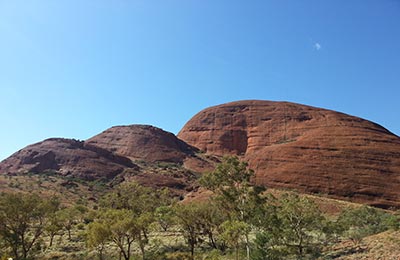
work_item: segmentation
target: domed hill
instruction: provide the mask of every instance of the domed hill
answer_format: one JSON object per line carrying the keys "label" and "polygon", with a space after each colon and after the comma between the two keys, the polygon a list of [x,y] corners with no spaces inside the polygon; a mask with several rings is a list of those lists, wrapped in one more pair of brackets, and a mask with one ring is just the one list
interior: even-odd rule
{"label": "domed hill", "polygon": [[127,168],[137,168],[129,159],[114,154],[101,148],[93,146],[77,140],[57,138],[51,138],[35,144],[30,145],[12,155],[0,163],[0,174],[4,174],[11,173],[11,174],[32,172],[30,173],[39,173],[47,171],[51,171],[56,172],[64,176],[77,177],[85,180],[106,179],[111,179]]}
{"label": "domed hill", "polygon": [[256,172],[255,182],[269,187],[288,188],[310,193],[323,193],[332,197],[360,202],[382,207],[400,207],[400,138],[377,124],[360,118],[328,110],[297,104],[285,102],[258,101],[254,100],[234,102],[208,108],[198,113],[185,125],[178,135],[179,138],[209,154],[217,155],[234,154],[242,156]]}
{"label": "domed hill", "polygon": [[118,126],[112,127],[97,135],[87,140],[86,143],[100,147],[126,157],[153,162],[158,161],[181,162],[189,155],[193,155],[196,149],[188,145],[184,142],[180,140],[174,135],[159,128],[147,125],[131,125],[127,126]]}
{"label": "domed hill", "polygon": [[110,151],[116,154],[127,157],[133,160],[142,160],[148,162],[169,162],[182,164],[183,163],[186,168],[196,171],[202,171],[211,167],[208,162],[200,158],[195,153],[199,150],[191,146],[179,139],[173,134],[156,127],[147,125],[129,125],[127,126],[117,126],[110,128],[99,134],[87,140],[86,143],[97,146]]}

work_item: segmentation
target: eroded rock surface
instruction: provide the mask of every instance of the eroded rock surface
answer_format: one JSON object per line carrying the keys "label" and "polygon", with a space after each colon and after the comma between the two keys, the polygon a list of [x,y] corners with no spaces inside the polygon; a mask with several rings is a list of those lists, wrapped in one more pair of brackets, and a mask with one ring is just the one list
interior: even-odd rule
{"label": "eroded rock surface", "polygon": [[54,172],[63,176],[78,178],[85,180],[110,179],[123,172],[125,168],[134,169],[138,168],[127,158],[116,155],[111,152],[78,140],[58,138],[51,138],[35,144],[30,145],[12,155],[0,163],[0,173],[6,174]]}
{"label": "eroded rock surface", "polygon": [[178,135],[179,138],[207,153],[213,155],[236,154],[247,160],[256,173],[255,182],[272,187],[296,189],[302,192],[327,194],[333,197],[355,201],[383,207],[400,206],[400,138],[377,124],[360,118],[328,110],[292,103],[251,100],[229,103],[205,109],[193,117],[183,128]]}
{"label": "eroded rock surface", "polygon": [[180,140],[173,134],[156,127],[147,125],[130,125],[126,126],[117,126],[110,128],[99,134],[87,140],[86,143],[97,146],[123,156],[136,160],[142,160],[150,162],[160,161],[182,163],[186,157],[193,155],[197,149]]}
{"label": "eroded rock surface", "polygon": [[86,143],[97,146],[110,151],[119,155],[127,157],[133,160],[138,160],[148,162],[168,162],[180,164],[186,168],[197,172],[201,172],[213,169],[213,163],[198,156],[198,149],[190,145],[179,139],[173,134],[156,127],[147,125],[129,125],[127,126],[117,126],[110,128],[99,134],[87,140]]}

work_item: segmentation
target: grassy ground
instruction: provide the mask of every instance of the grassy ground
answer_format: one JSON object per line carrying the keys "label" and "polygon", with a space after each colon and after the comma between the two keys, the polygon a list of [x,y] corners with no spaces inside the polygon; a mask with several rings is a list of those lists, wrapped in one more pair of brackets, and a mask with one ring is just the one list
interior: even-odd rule
{"label": "grassy ground", "polygon": [[363,239],[360,244],[356,246],[350,241],[344,241],[336,245],[333,249],[332,256],[336,257],[331,259],[344,260],[400,260],[400,231],[387,231],[381,233],[370,236]]}
{"label": "grassy ground", "polygon": [[[28,193],[37,192],[47,196],[57,195],[66,204],[73,203],[82,199],[89,202],[89,207],[93,206],[99,197],[110,188],[99,183],[70,180],[49,174],[33,175],[10,176],[0,175],[0,190],[5,192],[20,191]],[[382,233],[364,238],[358,246],[351,241],[347,240],[340,241],[332,247],[325,249],[325,256],[321,259],[356,260],[360,259],[371,260],[400,260],[400,231],[387,231]],[[87,249],[85,239],[85,225],[79,225],[73,231],[71,241],[67,236],[66,232],[56,236],[52,247],[48,247],[46,237],[43,248],[38,249],[41,251],[39,259],[48,260],[68,260],[79,259],[83,260],[98,259],[97,252],[93,249]],[[149,260],[166,259],[188,259],[188,250],[183,239],[177,231],[164,233],[164,232],[152,232],[151,242],[146,249],[150,255]],[[350,207],[360,207],[358,204],[332,199],[321,196],[304,195],[315,201],[326,215],[335,218],[344,209]],[[203,260],[234,260],[234,255],[230,251],[223,255],[204,246],[196,249],[196,259]],[[106,250],[105,260],[118,259],[118,249],[109,243]],[[284,191],[270,189],[267,191],[279,197]],[[132,251],[137,255],[135,259],[140,259],[137,244]],[[163,167],[172,167],[161,165]]]}
{"label": "grassy ground", "polygon": [[[344,240],[339,242],[333,246],[325,249],[324,256],[317,259],[322,260],[334,259],[337,260],[400,260],[400,231],[387,231],[364,238],[359,245],[355,245],[351,240]],[[43,247],[42,252],[38,259],[49,260],[75,260],[85,260],[98,259],[98,253],[93,249],[86,248],[84,230],[75,229],[72,235],[72,239],[70,241],[66,234],[60,236],[56,236],[53,246],[49,248]],[[168,260],[189,259],[189,251],[183,239],[177,231],[171,232],[153,232],[150,238],[150,243],[146,249],[150,260]],[[195,260],[235,260],[233,252],[226,251],[223,255],[217,251],[213,251],[204,245],[196,249]],[[113,244],[108,244],[105,253],[104,260],[118,259],[118,250]],[[138,247],[134,243],[133,252],[134,255],[132,259],[141,259]],[[240,259],[245,259],[244,254],[242,250]]]}

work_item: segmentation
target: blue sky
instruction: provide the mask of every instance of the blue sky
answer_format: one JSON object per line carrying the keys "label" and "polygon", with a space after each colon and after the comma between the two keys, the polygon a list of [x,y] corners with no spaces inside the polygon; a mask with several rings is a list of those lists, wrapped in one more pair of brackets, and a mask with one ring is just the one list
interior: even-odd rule
{"label": "blue sky", "polygon": [[175,133],[196,113],[209,106],[242,99],[284,100],[341,111],[377,122],[400,136],[400,0],[275,0],[234,1],[230,0],[45,0],[0,0],[0,160],[27,145],[51,137],[86,139],[114,125],[133,124],[151,124]]}

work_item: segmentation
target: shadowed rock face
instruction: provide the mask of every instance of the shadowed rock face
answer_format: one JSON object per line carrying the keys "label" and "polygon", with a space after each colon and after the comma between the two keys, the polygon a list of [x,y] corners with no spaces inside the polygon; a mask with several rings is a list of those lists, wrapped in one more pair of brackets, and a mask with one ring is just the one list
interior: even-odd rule
{"label": "shadowed rock face", "polygon": [[234,154],[242,156],[256,172],[255,183],[272,187],[296,189],[303,192],[327,194],[340,199],[348,199],[382,207],[400,206],[400,138],[382,127],[367,120],[328,110],[291,103],[283,102],[257,101],[239,101],[208,108],[195,115],[183,128],[178,135],[180,139],[212,155]]}
{"label": "shadowed rock face", "polygon": [[[137,125],[123,126],[113,127],[85,141],[80,141],[69,139],[53,138],[29,146],[19,151],[0,163],[0,174],[15,174],[53,172],[59,175],[78,178],[85,180],[99,180],[110,181],[120,173],[118,180],[133,179],[144,185],[154,187],[169,187],[178,194],[184,193],[186,189],[190,190],[196,175],[191,171],[200,172],[213,169],[214,161],[200,158],[196,153],[197,149],[180,140],[173,134],[151,126]],[[133,163],[136,159],[139,166]]]}
{"label": "shadowed rock face", "polygon": [[123,156],[136,160],[143,160],[149,162],[163,161],[166,162],[182,163],[187,156],[192,156],[197,149],[180,140],[173,134],[152,126],[144,125],[130,125],[128,126],[115,126],[87,140],[86,143],[97,146]]}
{"label": "shadowed rock face", "polygon": [[99,134],[87,140],[86,143],[92,145],[111,151],[115,154],[129,158],[133,160],[138,160],[152,163],[157,162],[169,162],[179,164],[190,170],[197,172],[212,171],[214,163],[200,158],[196,153],[198,149],[189,145],[183,141],[179,139],[173,134],[156,127],[147,125],[129,125],[127,126],[117,126],[110,128]]}
{"label": "shadowed rock face", "polygon": [[29,146],[19,151],[0,163],[0,173],[38,173],[52,171],[64,176],[74,177],[86,180],[105,179],[111,179],[128,167],[132,169],[138,168],[127,158],[121,157],[101,148],[93,146],[84,142],[70,139],[52,138]]}

